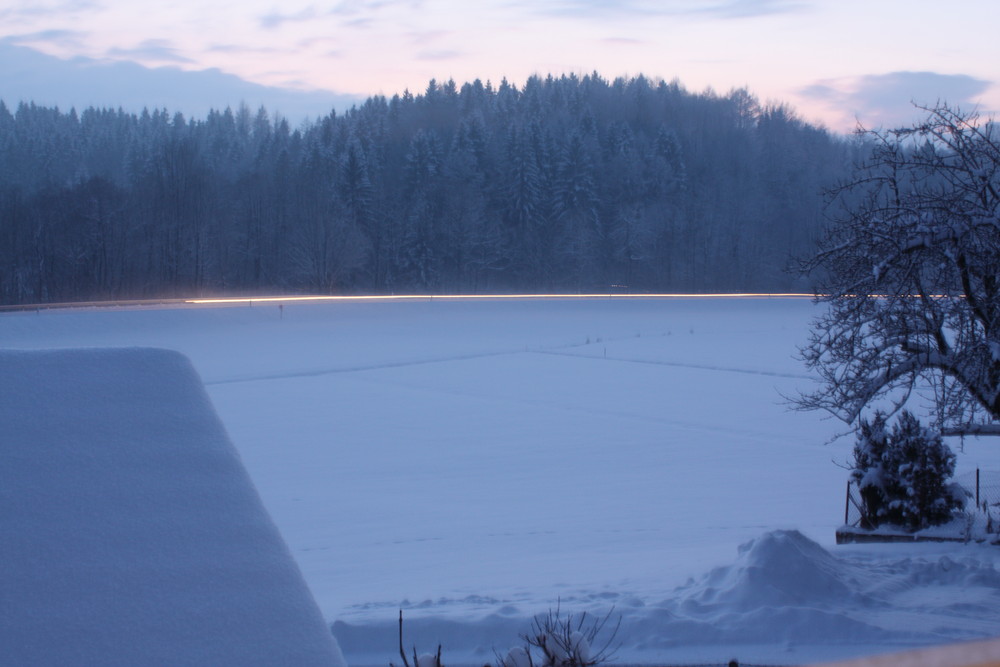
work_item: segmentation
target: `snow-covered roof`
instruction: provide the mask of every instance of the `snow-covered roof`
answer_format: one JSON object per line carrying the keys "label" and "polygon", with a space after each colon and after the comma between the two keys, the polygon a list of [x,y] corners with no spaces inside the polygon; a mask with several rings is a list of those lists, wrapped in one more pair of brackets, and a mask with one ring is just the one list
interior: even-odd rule
{"label": "snow-covered roof", "polygon": [[0,616],[0,654],[6,664],[341,665],[344,661],[293,559],[263,505],[189,361],[176,351],[131,348],[41,351],[0,351]]}

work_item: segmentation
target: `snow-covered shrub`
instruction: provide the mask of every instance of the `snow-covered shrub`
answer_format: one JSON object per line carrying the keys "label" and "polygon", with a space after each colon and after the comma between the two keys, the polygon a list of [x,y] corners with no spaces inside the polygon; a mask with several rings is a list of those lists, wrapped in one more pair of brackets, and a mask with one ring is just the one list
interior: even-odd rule
{"label": "snow-covered shrub", "polygon": [[946,483],[954,472],[956,457],[938,433],[923,427],[911,413],[904,410],[890,432],[883,413],[876,412],[871,422],[862,420],[854,450],[854,462],[851,473],[852,479],[858,484],[863,504],[862,527],[873,528],[885,524],[899,526],[911,532],[950,521],[955,511],[963,506],[963,495],[956,485]]}
{"label": "snow-covered shrub", "polygon": [[[528,647],[513,647],[504,659],[499,660],[499,667],[590,667],[612,660],[614,650],[613,643],[617,634],[620,617],[615,627],[607,632],[603,632],[613,610],[602,618],[588,617],[586,611],[575,618],[572,614],[563,617],[558,607],[554,612],[550,610],[546,615],[533,618],[531,634],[521,635]],[[532,648],[540,652],[539,662],[535,662],[531,655]],[[599,644],[599,648],[594,648],[595,644]]]}

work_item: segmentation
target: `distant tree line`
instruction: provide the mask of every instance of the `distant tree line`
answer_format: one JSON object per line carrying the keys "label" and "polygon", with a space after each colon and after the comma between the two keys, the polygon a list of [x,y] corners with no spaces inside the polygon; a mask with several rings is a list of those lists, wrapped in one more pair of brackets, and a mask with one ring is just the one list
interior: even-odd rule
{"label": "distant tree line", "polygon": [[679,85],[640,77],[608,81],[596,75],[530,78],[521,89],[507,83],[431,83],[422,95],[376,96],[342,114],[334,113],[293,129],[285,119],[241,106],[193,120],[161,109],[134,114],[91,107],[79,113],[22,103],[13,112],[0,101],[0,303],[12,303],[265,291],[338,293],[546,291],[779,290],[804,287],[783,270],[791,256],[808,254],[823,228],[823,189],[848,174],[858,146],[799,119],[786,105],[762,104],[746,90],[692,94]]}

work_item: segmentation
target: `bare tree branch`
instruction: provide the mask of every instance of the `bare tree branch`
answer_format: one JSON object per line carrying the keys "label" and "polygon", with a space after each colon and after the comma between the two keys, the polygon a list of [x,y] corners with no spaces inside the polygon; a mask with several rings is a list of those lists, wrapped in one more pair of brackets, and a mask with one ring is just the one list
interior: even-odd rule
{"label": "bare tree branch", "polygon": [[828,307],[814,322],[810,341],[800,352],[804,363],[818,376],[819,388],[792,400],[799,409],[820,409],[855,425],[866,409],[885,399],[898,411],[916,393],[932,395],[934,426],[950,434],[1000,435],[1000,153],[996,125],[977,116],[941,105],[925,109],[928,119],[915,127],[884,131],[859,130],[871,147],[871,157],[857,168],[854,179],[831,192],[831,210],[837,210],[821,250],[801,267],[820,276],[817,300]]}

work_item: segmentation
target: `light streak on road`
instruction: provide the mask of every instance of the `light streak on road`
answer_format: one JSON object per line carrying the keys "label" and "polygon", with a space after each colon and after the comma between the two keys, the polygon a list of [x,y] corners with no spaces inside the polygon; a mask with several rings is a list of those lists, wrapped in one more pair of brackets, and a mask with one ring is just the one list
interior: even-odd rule
{"label": "light streak on road", "polygon": [[[184,298],[137,300],[69,302],[37,304],[0,305],[0,313],[4,312],[80,308],[173,308],[205,305],[209,306],[248,305],[271,303],[281,306],[291,303],[320,302],[384,301],[485,300],[633,299],[692,299],[815,299],[818,295],[811,293],[774,293],[720,292],[714,293],[542,293],[516,294],[434,294],[372,295],[271,295],[228,297]],[[962,297],[958,295],[933,294],[926,297],[937,299]],[[866,298],[890,298],[894,295],[872,294]],[[924,298],[919,295],[909,295],[909,298]],[[862,295],[844,295],[857,298]]]}
{"label": "light streak on road", "polygon": [[139,299],[133,300],[58,302],[30,304],[0,305],[0,313],[9,312],[93,308],[174,308],[207,305],[249,305],[271,303],[279,305],[298,302],[402,301],[475,300],[616,299],[814,299],[815,295],[806,293],[590,293],[585,294],[573,293],[558,294],[472,294],[422,295],[418,294],[402,295],[272,295],[229,297]]}
{"label": "light streak on road", "polygon": [[186,299],[185,303],[197,305],[249,304],[258,303],[284,303],[314,301],[363,301],[386,300],[464,300],[539,299],[719,299],[731,298],[752,299],[772,298],[793,299],[814,298],[814,294],[800,293],[670,293],[636,294],[596,293],[579,294],[490,294],[468,295],[339,295],[231,297]]}

